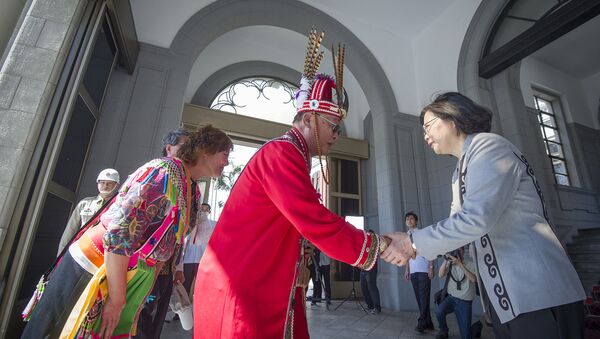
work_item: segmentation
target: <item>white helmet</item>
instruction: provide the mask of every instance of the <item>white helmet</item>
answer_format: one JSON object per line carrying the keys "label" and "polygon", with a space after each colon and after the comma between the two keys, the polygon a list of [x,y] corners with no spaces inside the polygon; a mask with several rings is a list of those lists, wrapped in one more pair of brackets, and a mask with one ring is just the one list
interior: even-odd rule
{"label": "white helmet", "polygon": [[99,174],[97,178],[97,182],[101,180],[112,181],[117,183],[118,185],[120,182],[120,178],[119,173],[115,170],[111,168],[107,168],[107,169],[102,170]]}

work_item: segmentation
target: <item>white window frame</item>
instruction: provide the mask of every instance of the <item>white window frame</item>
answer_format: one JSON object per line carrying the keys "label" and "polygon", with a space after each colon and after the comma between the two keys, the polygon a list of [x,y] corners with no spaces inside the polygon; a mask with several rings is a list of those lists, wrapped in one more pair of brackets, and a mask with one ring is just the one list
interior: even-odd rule
{"label": "white window frame", "polygon": [[[538,125],[540,128],[546,153],[551,162],[552,175],[556,184],[557,185],[575,187],[580,187],[580,182],[577,173],[575,162],[565,119],[565,113],[563,109],[563,101],[560,94],[550,92],[547,90],[543,90],[536,87],[532,87],[534,108],[538,118]],[[556,124],[555,130],[556,130],[560,139],[559,145],[562,147],[563,158],[549,155],[548,140],[542,127],[541,118],[541,114],[549,114],[539,110],[536,97],[550,103],[552,108],[553,114],[552,114]],[[562,159],[565,163],[566,173],[569,183],[568,185],[562,184],[557,180],[557,176],[565,176],[559,173],[556,173],[552,162],[555,159]]]}

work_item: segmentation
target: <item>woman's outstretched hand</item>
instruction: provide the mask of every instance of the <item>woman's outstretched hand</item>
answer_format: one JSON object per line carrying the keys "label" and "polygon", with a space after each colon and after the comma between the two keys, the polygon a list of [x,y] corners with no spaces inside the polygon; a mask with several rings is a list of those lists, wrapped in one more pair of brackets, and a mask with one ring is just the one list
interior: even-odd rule
{"label": "woman's outstretched hand", "polygon": [[403,232],[397,232],[393,233],[389,233],[384,236],[392,240],[389,245],[385,251],[381,253],[381,258],[387,262],[393,264],[397,266],[403,266],[407,264],[408,260],[415,257],[416,253],[412,247],[411,241],[409,235]]}

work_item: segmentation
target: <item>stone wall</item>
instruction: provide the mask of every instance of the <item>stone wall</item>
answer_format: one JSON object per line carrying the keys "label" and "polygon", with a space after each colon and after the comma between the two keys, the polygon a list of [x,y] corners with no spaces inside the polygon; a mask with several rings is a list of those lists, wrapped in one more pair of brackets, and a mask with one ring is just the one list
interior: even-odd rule
{"label": "stone wall", "polygon": [[53,95],[68,52],[75,29],[79,23],[80,13],[86,2],[75,0],[33,0],[29,7],[12,45],[8,47],[5,61],[0,72],[0,245],[3,243],[8,225],[29,164]]}

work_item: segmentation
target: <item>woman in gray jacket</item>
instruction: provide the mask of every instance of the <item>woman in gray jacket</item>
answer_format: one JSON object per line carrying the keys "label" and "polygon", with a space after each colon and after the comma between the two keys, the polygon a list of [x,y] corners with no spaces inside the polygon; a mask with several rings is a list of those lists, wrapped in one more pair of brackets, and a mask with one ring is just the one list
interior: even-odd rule
{"label": "woman in gray jacket", "polygon": [[406,256],[394,256],[390,250],[382,256],[386,261],[401,265],[410,257],[417,253],[431,260],[442,254],[470,243],[478,271],[479,282],[487,310],[493,319],[495,338],[562,338],[566,339],[583,338],[583,300],[585,296],[581,283],[566,253],[551,226],[540,188],[530,165],[520,151],[504,137],[490,133],[492,112],[459,93],[449,92],[440,95],[422,110],[421,119],[427,144],[437,155],[453,155],[459,160],[452,180],[453,198],[450,217],[413,233],[410,238],[399,232],[387,236],[402,241],[404,247],[395,249]]}

